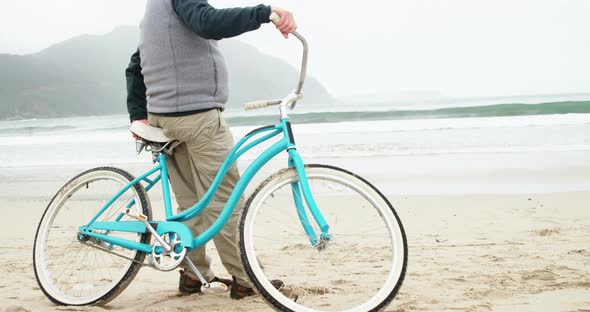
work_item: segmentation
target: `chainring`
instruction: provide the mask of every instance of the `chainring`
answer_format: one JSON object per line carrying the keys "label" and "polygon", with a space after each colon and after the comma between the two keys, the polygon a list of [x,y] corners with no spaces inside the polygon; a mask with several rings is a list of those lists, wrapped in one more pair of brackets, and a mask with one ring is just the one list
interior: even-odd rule
{"label": "chainring", "polygon": [[[171,271],[175,269],[183,262],[185,257],[187,253],[187,249],[181,245],[181,241],[180,236],[175,233],[164,233],[161,237],[171,248],[170,252],[166,252],[161,244],[156,240],[154,244],[154,248],[149,256],[149,262],[157,269],[163,271]],[[159,253],[156,251],[162,251]]]}

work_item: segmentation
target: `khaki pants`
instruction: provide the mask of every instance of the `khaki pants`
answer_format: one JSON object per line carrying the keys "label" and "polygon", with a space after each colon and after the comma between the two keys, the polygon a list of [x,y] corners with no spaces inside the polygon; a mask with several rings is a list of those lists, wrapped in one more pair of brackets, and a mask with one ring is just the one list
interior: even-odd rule
{"label": "khaki pants", "polygon": [[[234,145],[233,138],[219,109],[214,109],[203,113],[179,117],[164,117],[150,114],[148,118],[150,124],[163,129],[165,136],[183,142],[175,149],[173,157],[168,157],[167,162],[172,189],[181,212],[193,207],[205,194],[216,176],[219,169]],[[226,225],[213,239],[223,265],[231,275],[236,277],[239,284],[245,286],[251,286],[239,258],[238,243],[238,224],[244,202],[242,197]],[[209,206],[200,215],[184,223],[192,230],[194,235],[198,235],[210,227],[218,217],[240,177],[235,163],[223,180]],[[204,246],[187,254],[207,280],[212,280],[215,276],[210,267],[211,258],[206,255],[206,248]],[[194,273],[185,267],[185,272],[190,276],[196,279]]]}

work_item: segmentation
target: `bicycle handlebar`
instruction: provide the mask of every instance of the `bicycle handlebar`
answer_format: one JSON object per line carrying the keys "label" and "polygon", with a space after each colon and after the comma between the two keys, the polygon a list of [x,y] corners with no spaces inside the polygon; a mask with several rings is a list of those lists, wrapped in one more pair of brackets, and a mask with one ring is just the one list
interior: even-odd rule
{"label": "bicycle handlebar", "polygon": [[268,101],[264,100],[265,101],[258,101],[247,103],[244,108],[246,109],[244,110],[252,110],[256,109],[263,108],[273,105],[277,105],[281,103],[283,101],[281,100]]}
{"label": "bicycle handlebar", "polygon": [[[296,94],[300,94],[304,84],[306,77],[307,67],[308,51],[308,47],[307,40],[300,34],[295,30],[292,34],[298,39],[300,40],[303,46],[303,56],[301,69],[300,74],[300,80],[297,88],[295,92]],[[270,20],[275,23],[280,22],[280,17],[277,13],[273,12],[270,16]]]}
{"label": "bicycle handlebar", "polygon": [[[306,78],[307,72],[308,54],[308,50],[309,50],[307,41],[302,35],[295,31],[291,34],[300,40],[303,46],[303,52],[302,63],[300,73],[300,79],[297,88],[294,92],[290,94],[284,99],[280,101],[276,100],[272,101],[257,101],[248,103],[244,106],[246,110],[250,110],[267,107],[273,105],[281,105],[281,109],[282,115],[286,115],[284,112],[284,107],[287,106],[291,109],[294,109],[298,100],[302,99],[302,94],[301,94]],[[280,22],[280,16],[274,12],[270,15],[270,20],[275,23]]]}

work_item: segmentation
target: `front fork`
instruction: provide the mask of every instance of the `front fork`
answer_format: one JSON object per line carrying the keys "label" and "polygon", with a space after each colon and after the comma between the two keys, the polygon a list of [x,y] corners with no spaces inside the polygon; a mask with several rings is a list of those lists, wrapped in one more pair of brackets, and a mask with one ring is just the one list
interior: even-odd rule
{"label": "front fork", "polygon": [[[310,188],[305,170],[304,163],[294,147],[288,150],[289,156],[288,164],[290,168],[295,168],[297,173],[298,179],[291,183],[291,188],[298,216],[302,225],[302,226],[312,245],[321,249],[325,246],[325,243],[332,239],[329,233],[330,228],[318,207],[315,201]],[[307,214],[305,209],[304,200],[321,232],[319,238],[315,231]]]}

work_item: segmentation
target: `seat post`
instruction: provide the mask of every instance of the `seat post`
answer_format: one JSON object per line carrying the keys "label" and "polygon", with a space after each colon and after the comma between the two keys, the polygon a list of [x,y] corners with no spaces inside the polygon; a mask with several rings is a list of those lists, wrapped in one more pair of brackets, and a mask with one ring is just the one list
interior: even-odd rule
{"label": "seat post", "polygon": [[154,143],[151,147],[150,149],[152,153],[152,160],[154,164],[158,162],[159,157],[165,147],[160,144]]}

